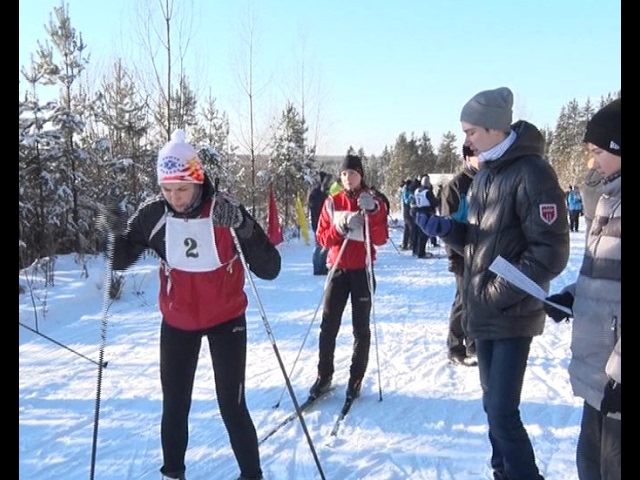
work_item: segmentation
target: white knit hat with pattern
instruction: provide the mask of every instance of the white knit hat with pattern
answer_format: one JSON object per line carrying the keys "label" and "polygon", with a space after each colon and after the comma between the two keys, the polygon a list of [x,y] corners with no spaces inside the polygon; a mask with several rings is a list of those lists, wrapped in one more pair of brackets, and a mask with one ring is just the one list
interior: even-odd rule
{"label": "white knit hat with pattern", "polygon": [[158,154],[157,165],[157,174],[158,184],[167,183],[186,182],[200,184],[204,183],[204,172],[202,163],[195,149],[185,141],[185,131],[178,129],[172,133],[170,141],[162,147]]}

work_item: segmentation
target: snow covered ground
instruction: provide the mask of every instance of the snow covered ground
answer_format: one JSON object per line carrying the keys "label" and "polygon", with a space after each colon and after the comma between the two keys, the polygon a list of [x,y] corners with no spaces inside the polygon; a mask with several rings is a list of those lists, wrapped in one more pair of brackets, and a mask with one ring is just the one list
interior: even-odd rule
{"label": "snow covered ground", "polygon": [[[449,365],[445,353],[449,310],[455,288],[453,275],[446,271],[447,258],[420,260],[396,249],[401,240],[401,229],[391,228],[391,241],[379,249],[375,270],[378,284],[374,308],[372,345],[368,372],[359,397],[334,440],[328,435],[345,396],[352,342],[349,307],[345,313],[337,344],[334,394],[304,416],[311,440],[311,446],[297,419],[264,442],[260,451],[266,480],[401,480],[477,480],[490,478],[489,458],[490,452],[477,368]],[[103,314],[103,259],[93,256],[88,263],[89,278],[83,278],[73,254],[56,259],[54,286],[45,286],[42,273],[26,272],[19,277],[27,292],[19,297],[19,431],[19,479],[24,480],[87,480],[94,466],[95,480],[158,480],[161,463],[159,432],[161,405],[158,365],[157,261],[149,257],[127,272],[123,295]],[[582,403],[572,395],[567,372],[571,326],[548,319],[544,335],[534,338],[522,396],[521,412],[545,480],[577,480],[574,456]],[[325,278],[312,275],[311,258],[313,247],[297,239],[279,246],[284,267],[275,281],[254,280],[269,325],[299,403],[304,400],[316,374],[317,340],[321,312],[317,312]],[[239,474],[217,408],[209,357],[203,342],[190,419],[190,441],[186,459],[188,480],[232,480]],[[246,396],[260,439],[294,408],[255,296],[247,282],[249,335]],[[571,233],[572,249],[568,269],[552,283],[552,292],[576,279],[584,247],[584,232]],[[104,359],[109,364],[101,373],[99,417],[95,457],[93,451],[102,319],[108,318]],[[48,339],[31,331],[35,328]]]}

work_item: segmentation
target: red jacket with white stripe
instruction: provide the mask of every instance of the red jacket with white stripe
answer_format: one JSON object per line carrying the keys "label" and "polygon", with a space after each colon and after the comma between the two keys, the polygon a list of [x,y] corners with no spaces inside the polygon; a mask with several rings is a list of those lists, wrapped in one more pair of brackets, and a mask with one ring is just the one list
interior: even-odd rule
{"label": "red jacket with white stripe", "polygon": [[[355,212],[359,210],[357,200],[363,189],[352,191],[340,191],[330,196],[325,201],[320,216],[316,233],[316,238],[322,247],[329,250],[327,257],[329,265],[334,265],[345,237],[336,228],[334,221],[334,213],[338,211],[350,211]],[[378,206],[374,212],[368,213],[372,264],[376,257],[376,246],[384,245],[388,239],[387,211],[383,200],[372,190],[367,190],[374,198]],[[341,269],[361,269],[366,267],[366,250],[364,242],[349,239],[337,267]]]}
{"label": "red jacket with white stripe", "polygon": [[[167,324],[183,330],[196,330],[209,328],[233,319],[245,312],[247,305],[247,297],[244,291],[245,273],[228,228],[213,225],[218,253],[222,267],[206,272],[189,272],[170,268],[166,261],[165,240],[166,225],[163,218],[169,205],[160,195],[141,206],[128,222],[127,230],[124,235],[116,237],[114,247],[113,270],[125,270],[135,263],[147,249],[153,250],[162,260],[159,272],[160,277],[159,308]],[[279,274],[281,266],[280,254],[258,223],[254,221],[243,206],[244,224],[235,231],[246,230],[246,236],[238,234],[239,243],[250,270],[260,278],[270,280]],[[213,192],[209,181],[205,179],[202,204],[193,212],[187,215],[175,213],[176,217],[199,218],[208,216]]]}

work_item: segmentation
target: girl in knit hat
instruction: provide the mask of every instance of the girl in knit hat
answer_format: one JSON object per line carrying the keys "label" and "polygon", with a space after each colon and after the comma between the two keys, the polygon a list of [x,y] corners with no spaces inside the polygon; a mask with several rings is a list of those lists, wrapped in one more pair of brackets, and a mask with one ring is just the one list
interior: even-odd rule
{"label": "girl in knit hat", "polygon": [[162,316],[160,328],[160,379],[163,397],[162,402],[161,437],[163,464],[160,470],[164,478],[185,480],[185,459],[188,437],[188,420],[195,374],[203,337],[207,339],[214,372],[217,403],[243,480],[260,480],[262,476],[256,431],[245,402],[245,371],[247,338],[245,314],[248,302],[244,289],[245,273],[230,231],[234,229],[244,256],[252,272],[260,278],[270,280],[279,274],[281,263],[280,255],[263,230],[240,203],[228,196],[218,193],[205,172],[195,149],[185,141],[184,131],[176,130],[171,139],[159,152],[157,162],[157,177],[161,195],[141,205],[122,229],[121,212],[113,212],[105,217],[105,227],[114,232],[113,270],[125,270],[134,264],[147,249],[153,250],[161,260],[159,271],[160,281],[159,306]]}
{"label": "girl in knit hat", "polygon": [[[363,169],[361,157],[348,154],[343,160],[340,177],[344,189],[329,196],[324,202],[318,223],[316,237],[321,246],[328,250],[328,264],[335,269],[327,284],[320,329],[317,378],[309,393],[310,398],[315,398],[329,390],[333,378],[335,344],[347,300],[351,298],[353,333],[354,337],[353,351],[346,394],[352,400],[359,396],[369,357],[370,339],[370,316],[375,284],[372,265],[376,258],[375,246],[383,245],[388,238],[387,210],[384,201],[368,188],[363,179]],[[370,238],[366,239],[364,230],[365,216],[368,215]],[[340,256],[339,252],[345,241],[347,242]],[[368,265],[367,250],[372,264]],[[368,240],[370,245],[364,244]]]}

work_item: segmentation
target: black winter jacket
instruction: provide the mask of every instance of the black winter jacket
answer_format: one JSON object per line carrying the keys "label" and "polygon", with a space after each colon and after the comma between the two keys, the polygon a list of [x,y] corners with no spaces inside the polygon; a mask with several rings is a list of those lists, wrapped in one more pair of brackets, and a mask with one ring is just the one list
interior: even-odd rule
{"label": "black winter jacket", "polygon": [[[462,198],[466,197],[468,191],[476,171],[473,167],[465,166],[464,169],[454,176],[448,183],[443,186],[441,193],[440,214],[444,216],[450,216],[456,214],[459,210]],[[457,275],[462,275],[464,268],[464,259],[462,254],[455,251],[449,245],[445,244],[445,249],[448,259],[448,270]]]}
{"label": "black winter jacket", "polygon": [[542,301],[529,295],[489,270],[491,264],[499,254],[548,292],[550,281],[563,271],[569,259],[569,230],[565,197],[555,172],[543,155],[543,138],[536,126],[524,121],[518,121],[510,127],[517,133],[517,139],[500,158],[482,163],[472,182],[468,205],[468,223],[454,221],[452,231],[442,240],[456,251],[464,252],[463,303],[467,306],[462,324],[466,336],[475,339],[494,339],[539,335],[543,332],[545,317]]}

